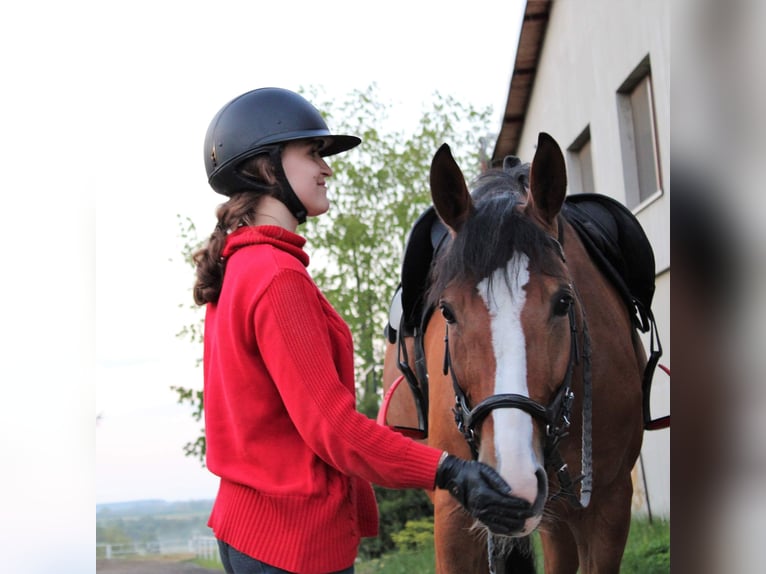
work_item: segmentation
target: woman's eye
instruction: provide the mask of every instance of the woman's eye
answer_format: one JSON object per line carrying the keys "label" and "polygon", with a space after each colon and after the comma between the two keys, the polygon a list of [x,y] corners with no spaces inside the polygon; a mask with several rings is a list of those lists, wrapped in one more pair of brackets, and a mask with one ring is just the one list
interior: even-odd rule
{"label": "woman's eye", "polygon": [[440,310],[444,318],[447,322],[451,324],[456,322],[456,318],[454,313],[450,307],[443,303],[440,306]]}
{"label": "woman's eye", "polygon": [[561,294],[557,299],[554,305],[553,311],[555,315],[560,316],[566,315],[571,307],[573,303],[573,297],[569,294]]}
{"label": "woman's eye", "polygon": [[324,140],[316,140],[311,147],[311,154],[317,156],[319,156],[322,149],[325,147]]}

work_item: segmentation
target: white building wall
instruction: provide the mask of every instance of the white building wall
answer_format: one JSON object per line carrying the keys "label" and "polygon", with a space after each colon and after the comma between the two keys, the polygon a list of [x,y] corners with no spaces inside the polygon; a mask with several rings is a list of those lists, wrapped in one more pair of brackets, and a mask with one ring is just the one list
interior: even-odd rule
{"label": "white building wall", "polygon": [[[669,213],[670,81],[670,2],[665,0],[554,0],[529,106],[517,153],[526,162],[533,156],[538,133],[544,131],[552,135],[563,149],[568,148],[588,125],[590,132],[595,191],[626,203],[617,99],[617,91],[646,55],[650,58],[663,193],[636,213],[654,248],[657,274],[656,291],[653,307],[664,351],[661,363],[670,366],[670,217]],[[642,454],[644,477],[639,464],[635,473],[637,511],[650,510],[654,516],[669,516],[669,430],[646,432]],[[653,416],[670,413],[669,378],[658,369],[652,393]],[[646,497],[644,482],[648,491],[650,507],[641,501]]]}
{"label": "white building wall", "polygon": [[[643,514],[650,513],[654,516],[669,517],[670,507],[670,428],[645,432],[642,450],[643,465],[639,464],[634,471],[634,511]],[[657,320],[659,336],[663,347],[663,353],[660,363],[670,367],[670,270],[658,275],[656,279],[656,291],[653,303],[653,311]],[[657,367],[654,376],[651,398],[651,414],[655,418],[670,414],[670,377]],[[645,348],[649,348],[648,337],[644,336]]]}

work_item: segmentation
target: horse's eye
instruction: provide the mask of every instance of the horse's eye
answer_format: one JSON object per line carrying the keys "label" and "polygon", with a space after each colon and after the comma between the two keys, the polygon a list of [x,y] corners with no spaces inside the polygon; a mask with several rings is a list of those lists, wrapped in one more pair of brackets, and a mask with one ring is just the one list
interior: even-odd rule
{"label": "horse's eye", "polygon": [[559,316],[563,316],[567,314],[573,303],[573,297],[569,294],[561,294],[557,299],[554,305],[553,311],[555,315]]}
{"label": "horse's eye", "polygon": [[456,322],[456,318],[454,313],[450,307],[446,303],[442,303],[439,305],[442,315],[448,324],[452,324]]}

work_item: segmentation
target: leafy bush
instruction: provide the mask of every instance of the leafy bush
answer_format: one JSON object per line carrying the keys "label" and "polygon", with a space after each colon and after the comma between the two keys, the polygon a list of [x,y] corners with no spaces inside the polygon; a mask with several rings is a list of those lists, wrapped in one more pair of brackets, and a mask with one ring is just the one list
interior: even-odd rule
{"label": "leafy bush", "polygon": [[380,517],[379,535],[374,538],[364,538],[360,546],[359,555],[362,559],[376,558],[395,549],[395,544],[392,538],[392,534],[401,531],[408,521],[433,517],[433,507],[426,494],[420,490],[392,490],[374,486],[375,492],[379,507]]}
{"label": "leafy bush", "polygon": [[424,519],[407,521],[404,529],[396,533],[392,533],[391,537],[396,546],[399,551],[407,551],[411,550],[415,551],[423,549],[433,545],[434,539],[434,525],[433,518],[428,518]]}

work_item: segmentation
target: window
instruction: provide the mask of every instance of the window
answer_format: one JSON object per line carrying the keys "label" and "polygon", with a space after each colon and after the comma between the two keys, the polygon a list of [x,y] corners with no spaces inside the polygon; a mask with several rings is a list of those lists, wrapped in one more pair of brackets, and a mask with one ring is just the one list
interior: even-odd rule
{"label": "window", "polygon": [[591,145],[590,129],[588,125],[583,131],[568,148],[569,163],[570,171],[569,194],[588,193],[594,193],[595,189]]}
{"label": "window", "polygon": [[617,96],[626,198],[626,205],[632,209],[637,208],[662,192],[662,186],[656,132],[650,61],[648,55],[639,65],[618,90]]}

